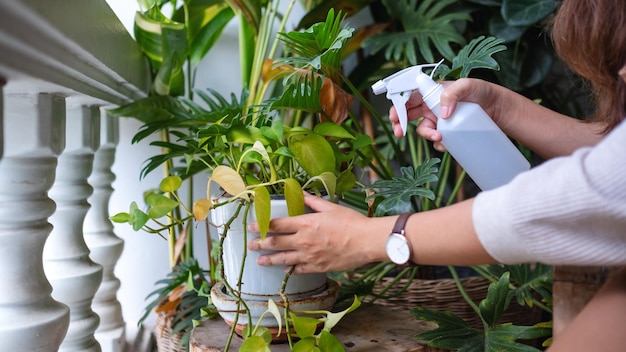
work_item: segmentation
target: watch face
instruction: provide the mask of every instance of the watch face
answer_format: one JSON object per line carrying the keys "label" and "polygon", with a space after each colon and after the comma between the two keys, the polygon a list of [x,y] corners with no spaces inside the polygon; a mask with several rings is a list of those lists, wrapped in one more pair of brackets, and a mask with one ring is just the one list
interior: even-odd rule
{"label": "watch face", "polygon": [[408,242],[405,237],[401,235],[396,233],[392,233],[388,238],[386,244],[386,252],[388,256],[393,263],[401,265],[405,264],[409,261],[410,257],[410,248]]}

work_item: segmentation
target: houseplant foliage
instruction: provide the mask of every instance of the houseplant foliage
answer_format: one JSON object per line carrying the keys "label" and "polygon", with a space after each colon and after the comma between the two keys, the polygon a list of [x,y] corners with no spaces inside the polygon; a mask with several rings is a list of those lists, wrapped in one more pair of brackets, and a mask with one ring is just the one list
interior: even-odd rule
{"label": "houseplant foliage", "polygon": [[[205,220],[210,209],[221,204],[212,201],[210,195],[191,204],[177,196],[182,184],[198,173],[211,172],[210,183],[216,182],[225,191],[227,202],[254,201],[256,205],[267,204],[270,194],[283,194],[291,203],[292,214],[302,213],[302,189],[341,197],[342,201],[363,211],[378,215],[427,210],[452,203],[464,194],[464,173],[456,168],[450,155],[434,153],[426,141],[411,133],[401,141],[392,136],[387,119],[368,103],[366,92],[372,82],[409,65],[446,59],[450,66],[442,66],[437,73],[439,78],[457,78],[472,75],[494,81],[534,98],[550,98],[563,111],[574,115],[581,109],[566,98],[574,93],[554,88],[545,77],[552,75],[553,51],[539,35],[537,26],[555,9],[555,1],[504,0],[500,1],[333,0],[304,2],[307,12],[300,22],[301,31],[286,32],[285,26],[293,1],[289,3],[286,14],[278,14],[278,1],[165,1],[148,5],[136,23],[143,35],[135,35],[153,62],[155,85],[149,97],[113,111],[120,116],[133,116],[145,123],[133,140],[139,141],[155,133],[162,135],[161,141],[152,143],[162,151],[148,160],[142,172],[147,173],[165,165],[165,178],[160,188],[146,197],[149,210],[140,210],[136,204],[114,219],[151,232],[165,232],[174,254],[177,240],[192,219]],[[234,17],[239,21],[242,92],[226,97],[211,89],[194,89],[194,75],[198,62],[211,48],[226,24]],[[363,9],[370,10],[375,22],[354,31],[341,25],[341,19]],[[344,75],[341,66],[343,58],[364,47],[368,52],[350,74]],[[387,193],[370,194],[368,208],[363,190],[354,185],[367,185],[377,180],[369,189],[385,189]],[[365,116],[361,121],[351,112],[352,96],[358,97]],[[258,205],[257,217],[265,234],[271,215]],[[497,282],[505,275],[494,267],[479,272]],[[389,265],[382,264],[372,277],[380,277],[389,271]],[[165,2],[173,6],[172,16],[165,16],[161,10]],[[219,279],[219,271],[211,264],[211,280]],[[365,133],[362,125],[374,125],[374,131]],[[408,185],[411,192],[393,192]],[[370,171],[369,175],[354,173],[358,169]],[[515,289],[529,288],[523,280]],[[415,277],[414,268],[402,274]],[[156,228],[148,224],[158,220]],[[284,51],[278,51],[280,41]]]}
{"label": "houseplant foliage", "polygon": [[[152,144],[162,149],[161,153],[149,159],[145,165],[142,175],[165,165],[166,175],[157,191],[149,193],[145,200],[149,209],[143,210],[134,202],[128,212],[115,215],[112,220],[131,224],[133,228],[155,233],[163,232],[185,236],[192,219],[204,220],[213,204],[208,198],[199,200],[191,207],[178,196],[182,184],[199,172],[207,172],[234,200],[251,201],[257,206],[257,220],[267,229],[269,218],[269,194],[283,194],[289,203],[290,214],[303,213],[302,188],[333,197],[352,188],[356,181],[353,169],[358,162],[365,163],[362,152],[371,146],[371,140],[363,134],[346,117],[352,99],[337,85],[342,46],[352,33],[341,25],[343,15],[330,11],[326,21],[312,26],[309,31],[279,35],[289,56],[278,59],[277,44],[269,40],[276,21],[281,18],[277,12],[278,1],[258,3],[228,3],[228,11],[221,6],[223,2],[200,2],[211,7],[205,13],[221,13],[214,19],[223,28],[224,18],[233,13],[240,19],[241,30],[254,34],[241,40],[242,57],[253,58],[242,63],[243,90],[239,96],[232,95],[229,101],[214,90],[193,90],[189,82],[193,76],[196,53],[192,31],[197,35],[207,35],[203,30],[193,27],[193,21],[180,23],[163,16],[159,3],[137,16],[138,41],[148,37],[144,44],[155,70],[155,84],[150,96],[112,111],[116,116],[132,116],[145,123],[133,140],[139,141],[155,133],[161,133],[162,139]],[[182,7],[174,11],[173,19],[198,6],[193,2],[184,2]],[[174,290],[168,283],[156,298],[163,298],[163,292]],[[211,283],[220,276],[211,266]],[[181,240],[175,238],[171,243],[174,252]],[[194,18],[184,14],[185,21]],[[183,75],[185,64],[189,70]],[[285,26],[283,19],[278,28]]]}

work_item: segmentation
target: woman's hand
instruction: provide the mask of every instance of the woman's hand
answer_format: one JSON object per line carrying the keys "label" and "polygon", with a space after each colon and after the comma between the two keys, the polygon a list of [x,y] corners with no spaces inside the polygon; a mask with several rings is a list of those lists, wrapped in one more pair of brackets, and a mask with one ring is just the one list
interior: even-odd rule
{"label": "woman's hand", "polygon": [[[494,117],[499,116],[500,95],[497,90],[493,89],[494,85],[483,80],[463,78],[453,82],[441,82],[445,88],[440,99],[440,112],[441,118],[447,119],[452,115],[459,101],[463,101],[474,102],[482,106],[485,111],[498,123]],[[424,117],[418,125],[416,131],[420,136],[434,142],[434,148],[440,151],[446,150],[441,143],[442,135],[436,128],[437,124],[437,118],[423,101],[421,95],[417,92],[413,92],[406,105],[407,114],[409,121]],[[389,118],[391,122],[394,133],[397,137],[401,137],[402,133],[397,112],[394,106],[389,111]]]}
{"label": "woman's hand", "polygon": [[[256,239],[248,242],[248,249],[253,251],[264,250],[278,250],[276,253],[260,256],[257,261],[259,265],[295,265],[294,274],[317,272],[328,272],[346,270],[356,268],[371,262],[387,260],[384,248],[386,237],[393,224],[383,218],[369,218],[354,210],[305,193],[305,204],[315,212],[299,216],[271,219],[269,231],[280,235],[268,236],[263,240]],[[249,230],[255,232],[259,231],[257,222],[249,225]]]}

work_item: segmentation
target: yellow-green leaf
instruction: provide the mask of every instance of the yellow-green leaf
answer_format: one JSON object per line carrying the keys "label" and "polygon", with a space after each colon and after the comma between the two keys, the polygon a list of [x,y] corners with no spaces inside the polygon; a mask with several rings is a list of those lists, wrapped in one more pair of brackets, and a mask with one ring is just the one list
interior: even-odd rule
{"label": "yellow-green leaf", "polygon": [[289,216],[294,216],[304,214],[304,199],[303,192],[300,185],[297,180],[291,178],[285,179],[285,194],[284,194],[288,209]]}
{"label": "yellow-green leaf", "polygon": [[202,198],[204,199],[200,199],[193,203],[193,209],[192,209],[194,217],[196,221],[204,221],[208,216],[208,214],[212,207],[212,203],[210,200],[206,199]]}
{"label": "yellow-green leaf", "polygon": [[182,178],[178,176],[168,176],[163,179],[160,183],[159,187],[161,191],[166,192],[174,192],[180,188],[182,184]]}
{"label": "yellow-green leaf", "polygon": [[248,202],[249,198],[246,192],[246,186],[241,176],[233,169],[227,166],[220,165],[214,169],[209,182],[212,180],[222,187],[227,193],[233,196],[240,196]]}
{"label": "yellow-green leaf", "polygon": [[270,198],[269,191],[265,187],[261,186],[255,188],[254,193],[254,206],[257,223],[258,223],[261,236],[261,240],[266,237],[269,227],[271,213],[270,212]]}
{"label": "yellow-green leaf", "polygon": [[314,133],[300,134],[289,137],[289,147],[296,159],[299,165],[306,171],[309,176],[317,176],[324,172],[333,172],[335,169],[335,157],[333,149],[327,140],[323,137]]}

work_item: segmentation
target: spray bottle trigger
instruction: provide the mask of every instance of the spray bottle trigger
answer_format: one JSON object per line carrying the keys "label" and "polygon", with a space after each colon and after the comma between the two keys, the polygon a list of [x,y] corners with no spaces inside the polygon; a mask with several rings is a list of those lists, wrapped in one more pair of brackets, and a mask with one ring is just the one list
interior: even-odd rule
{"label": "spray bottle trigger", "polygon": [[391,100],[396,111],[398,115],[400,125],[402,129],[403,136],[405,136],[407,131],[408,119],[406,107],[406,104],[411,94],[411,91],[405,91],[392,94],[387,94],[387,98]]}

